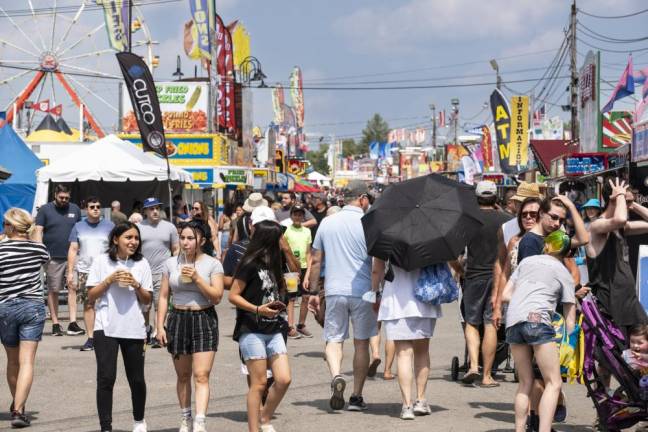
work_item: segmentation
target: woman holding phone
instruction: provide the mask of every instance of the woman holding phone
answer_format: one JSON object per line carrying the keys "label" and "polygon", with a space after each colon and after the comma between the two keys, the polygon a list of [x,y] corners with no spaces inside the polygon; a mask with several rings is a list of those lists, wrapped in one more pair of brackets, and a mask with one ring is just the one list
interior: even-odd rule
{"label": "woman holding phone", "polygon": [[141,306],[150,304],[152,296],[152,278],[149,264],[142,255],[139,229],[132,222],[124,222],[115,226],[110,233],[108,251],[93,261],[87,280],[89,302],[95,302],[96,314],[94,332],[95,355],[97,364],[97,405],[101,431],[112,431],[112,409],[113,389],[116,378],[117,352],[121,350],[132,399],[134,423],[133,432],[146,432],[147,428],[144,416],[146,397],[146,386],[144,376],[144,346],[146,331]]}
{"label": "woman holding phone", "polygon": [[[283,255],[280,244],[283,229],[276,221],[274,212],[265,206],[254,210],[251,216],[254,232],[249,245],[236,270],[228,301],[237,307],[237,316],[233,339],[239,342],[240,351],[250,375],[250,386],[247,397],[248,427],[250,432],[275,432],[270,421],[276,409],[286,392],[291,380],[286,345],[281,332],[286,325],[284,312],[286,305],[280,299],[285,296],[285,284],[282,271]],[[267,380],[266,371],[268,367],[273,371],[274,383],[270,388],[265,404],[261,403]]]}
{"label": "woman holding phone", "polygon": [[[172,355],[177,377],[177,394],[182,414],[179,432],[191,432],[193,423],[193,432],[206,432],[205,418],[210,394],[209,379],[219,341],[218,319],[214,306],[221,301],[223,294],[223,267],[219,261],[205,253],[202,249],[208,241],[202,223],[190,222],[181,226],[180,235],[181,252],[179,257],[172,257],[165,261],[157,313],[157,339]],[[193,421],[191,406],[191,378],[193,374],[195,384],[196,416]],[[173,306],[165,323],[169,302],[171,293]]]}

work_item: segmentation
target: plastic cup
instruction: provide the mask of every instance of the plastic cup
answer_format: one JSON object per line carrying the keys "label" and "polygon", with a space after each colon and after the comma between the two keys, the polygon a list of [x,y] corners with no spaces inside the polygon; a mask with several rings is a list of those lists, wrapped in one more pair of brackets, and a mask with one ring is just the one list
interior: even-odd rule
{"label": "plastic cup", "polygon": [[286,284],[287,291],[290,293],[295,293],[298,291],[299,277],[299,273],[293,272],[290,273],[286,273],[285,272],[284,277]]}
{"label": "plastic cup", "polygon": [[188,284],[192,282],[192,278],[183,274],[182,271],[183,268],[190,268],[193,266],[187,265],[181,265],[180,268],[180,282],[183,283]]}
{"label": "plastic cup", "polygon": [[128,282],[122,281],[121,279],[119,280],[118,281],[118,286],[122,288],[129,288],[130,284]]}

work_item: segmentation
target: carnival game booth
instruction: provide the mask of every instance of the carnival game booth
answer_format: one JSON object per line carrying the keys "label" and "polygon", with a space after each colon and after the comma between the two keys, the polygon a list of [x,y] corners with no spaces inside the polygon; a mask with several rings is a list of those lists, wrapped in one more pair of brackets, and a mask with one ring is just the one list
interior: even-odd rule
{"label": "carnival game booth", "polygon": [[[166,161],[152,154],[145,153],[129,142],[122,140],[114,135],[109,135],[70,154],[37,171],[37,183],[34,210],[53,199],[53,192],[55,184],[65,184],[72,189],[72,202],[79,203],[88,196],[98,196],[104,207],[108,207],[111,201],[118,200],[122,203],[122,211],[129,213],[136,201],[142,201],[148,197],[156,197],[165,203],[169,202],[168,180]],[[186,171],[171,165],[170,174],[172,194],[180,194],[186,183],[192,183],[192,175]]]}
{"label": "carnival game booth", "polygon": [[12,207],[18,207],[30,211],[33,206],[34,198],[36,191],[36,170],[42,167],[43,163],[39,159],[16,133],[10,125],[0,128],[0,165],[6,169],[12,175],[0,184],[0,215],[4,214],[5,211]]}

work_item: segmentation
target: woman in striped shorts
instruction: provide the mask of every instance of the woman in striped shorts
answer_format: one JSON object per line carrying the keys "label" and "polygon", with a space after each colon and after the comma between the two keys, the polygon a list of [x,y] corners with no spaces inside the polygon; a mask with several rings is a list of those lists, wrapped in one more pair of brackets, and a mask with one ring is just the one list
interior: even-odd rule
{"label": "woman in striped shorts", "polygon": [[[223,269],[221,263],[204,252],[203,248],[208,241],[202,223],[190,222],[182,226],[180,233],[180,241],[181,251],[178,257],[171,257],[165,263],[157,313],[157,339],[172,355],[177,377],[177,393],[182,414],[179,432],[205,432],[205,417],[210,393],[209,378],[218,346],[219,334],[218,319],[214,306],[221,301],[223,294]],[[196,417],[193,421],[191,407],[191,378],[193,374],[195,385]],[[170,300],[172,305],[167,317]]]}

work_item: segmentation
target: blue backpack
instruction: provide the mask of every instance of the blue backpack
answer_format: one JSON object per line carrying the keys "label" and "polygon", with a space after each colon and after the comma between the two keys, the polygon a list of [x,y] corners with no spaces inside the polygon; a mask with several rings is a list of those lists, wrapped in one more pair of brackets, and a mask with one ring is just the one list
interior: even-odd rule
{"label": "blue backpack", "polygon": [[447,264],[443,263],[425,267],[421,269],[414,291],[415,298],[420,301],[427,304],[437,305],[454,302],[458,299],[459,293],[458,287]]}

